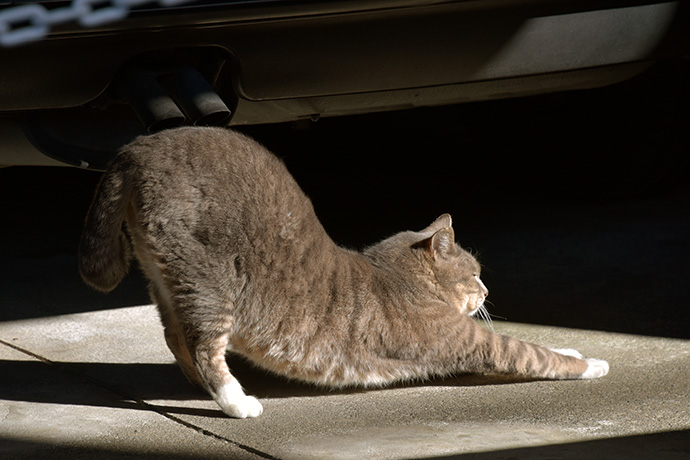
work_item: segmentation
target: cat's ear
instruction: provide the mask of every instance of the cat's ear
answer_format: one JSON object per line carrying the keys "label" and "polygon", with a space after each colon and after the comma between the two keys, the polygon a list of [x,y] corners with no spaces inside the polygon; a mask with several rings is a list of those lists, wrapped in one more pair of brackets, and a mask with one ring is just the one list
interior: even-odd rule
{"label": "cat's ear", "polygon": [[420,233],[434,233],[441,229],[446,228],[452,228],[452,220],[451,215],[446,213],[438,217],[434,222]]}
{"label": "cat's ear", "polygon": [[434,260],[438,260],[439,258],[444,259],[454,252],[455,248],[455,236],[452,227],[446,227],[437,231],[430,239],[428,247]]}

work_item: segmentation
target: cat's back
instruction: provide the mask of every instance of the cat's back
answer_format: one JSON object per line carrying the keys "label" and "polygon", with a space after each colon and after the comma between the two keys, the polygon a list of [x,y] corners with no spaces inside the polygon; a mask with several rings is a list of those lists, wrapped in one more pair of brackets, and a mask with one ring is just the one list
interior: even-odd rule
{"label": "cat's back", "polygon": [[238,132],[227,129],[208,127],[184,127],[164,131],[153,135],[141,136],[123,149],[118,160],[128,163],[131,168],[137,169],[142,179],[158,176],[159,181],[180,183],[211,184],[214,180],[219,183],[232,179],[239,179],[240,183],[250,179],[259,180],[263,177],[268,177],[275,182],[275,175],[285,179],[288,175],[282,162],[256,141]]}
{"label": "cat's back", "polygon": [[220,128],[185,127],[164,131],[153,135],[140,137],[122,150],[116,162],[130,171],[139,222],[155,227],[165,227],[167,233],[178,237],[188,234],[221,248],[229,244],[227,235],[232,235],[233,242],[239,239],[264,243],[263,247],[275,247],[281,244],[276,238],[294,239],[298,235],[326,237],[315,215],[311,202],[296,183],[281,160],[251,138],[232,130]]}
{"label": "cat's back", "polygon": [[124,148],[116,161],[131,171],[135,187],[144,199],[183,201],[189,204],[200,200],[209,205],[220,203],[231,208],[237,206],[253,206],[269,211],[276,207],[312,207],[281,160],[251,138],[233,130],[209,127],[184,127],[165,131],[152,135],[140,137]]}

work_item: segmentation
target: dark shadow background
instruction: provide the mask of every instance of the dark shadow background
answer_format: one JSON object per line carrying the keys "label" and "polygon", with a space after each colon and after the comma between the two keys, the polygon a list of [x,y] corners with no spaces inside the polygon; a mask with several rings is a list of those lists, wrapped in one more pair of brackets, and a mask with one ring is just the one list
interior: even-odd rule
{"label": "dark shadow background", "polygon": [[[358,249],[398,231],[423,228],[444,211],[452,213],[458,242],[475,253],[484,267],[482,277],[489,288],[492,314],[512,321],[690,339],[690,317],[687,313],[690,245],[690,168],[688,63],[661,64],[629,82],[605,88],[518,99],[320,120],[312,123],[255,126],[238,128],[254,136],[283,159],[313,202],[324,226],[337,242]],[[79,281],[75,257],[81,224],[100,174],[71,168],[14,167],[0,170],[0,321],[91,310],[95,304],[105,309],[148,303],[145,282],[134,272],[108,297],[90,290]]]}

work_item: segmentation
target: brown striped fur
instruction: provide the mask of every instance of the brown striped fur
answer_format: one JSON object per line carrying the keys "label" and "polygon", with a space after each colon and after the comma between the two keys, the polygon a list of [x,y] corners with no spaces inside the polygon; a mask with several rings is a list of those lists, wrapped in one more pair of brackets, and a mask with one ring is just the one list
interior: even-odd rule
{"label": "brown striped fur", "polygon": [[150,281],[151,299],[158,305],[168,344],[188,379],[206,389],[230,417],[256,417],[263,410],[257,400],[245,394],[229,370],[224,355],[228,347],[259,365],[284,376],[330,386],[371,385],[466,372],[513,374],[526,377],[563,379],[600,377],[609,370],[604,360],[583,360],[571,349],[561,353],[490,332],[470,317],[482,308],[487,291],[479,279],[480,267],[474,258],[455,243],[450,215],[443,215],[422,231],[401,232],[359,253],[338,247],[326,234],[310,203],[281,161],[257,143],[238,133],[220,128],[180,128],[141,138],[124,148],[102,179],[87,218],[80,246],[79,269],[85,281],[98,290],[111,291],[127,272],[132,250]]}

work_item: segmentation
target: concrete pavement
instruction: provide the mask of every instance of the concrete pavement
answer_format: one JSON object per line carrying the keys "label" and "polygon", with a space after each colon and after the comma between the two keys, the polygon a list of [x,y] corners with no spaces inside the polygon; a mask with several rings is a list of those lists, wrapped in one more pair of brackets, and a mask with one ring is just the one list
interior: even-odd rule
{"label": "concrete pavement", "polygon": [[469,458],[559,458],[684,459],[690,454],[690,391],[690,341],[500,322],[495,323],[498,331],[553,347],[574,347],[588,356],[606,358],[611,364],[611,373],[600,381],[516,382],[501,378],[469,376],[372,391],[328,392],[267,375],[231,358],[235,372],[248,391],[261,398],[266,413],[254,420],[226,419],[209,397],[189,385],[177,369],[165,345],[154,306],[146,305],[0,323],[0,456],[4,459],[52,458],[182,458],[379,459],[450,458],[470,453]]}

